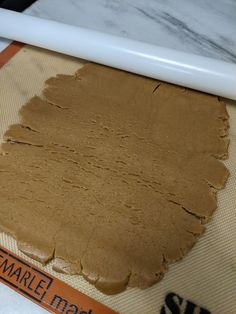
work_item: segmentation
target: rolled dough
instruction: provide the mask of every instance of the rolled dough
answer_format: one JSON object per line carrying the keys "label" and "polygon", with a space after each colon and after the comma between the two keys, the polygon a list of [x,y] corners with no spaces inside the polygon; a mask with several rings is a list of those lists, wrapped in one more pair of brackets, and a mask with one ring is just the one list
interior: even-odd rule
{"label": "rolled dough", "polygon": [[73,76],[59,75],[48,80],[42,97],[35,96],[20,111],[22,118],[21,124],[12,125],[6,133],[0,157],[0,229],[17,238],[19,249],[43,264],[54,258],[54,269],[69,274],[80,274],[104,293],[113,294],[124,290],[127,286],[143,288],[151,286],[162,278],[170,263],[180,260],[192,247],[204,230],[204,224],[211,216],[217,205],[216,192],[224,186],[229,172],[220,160],[228,157],[228,116],[225,105],[215,97],[95,64],[87,64]]}

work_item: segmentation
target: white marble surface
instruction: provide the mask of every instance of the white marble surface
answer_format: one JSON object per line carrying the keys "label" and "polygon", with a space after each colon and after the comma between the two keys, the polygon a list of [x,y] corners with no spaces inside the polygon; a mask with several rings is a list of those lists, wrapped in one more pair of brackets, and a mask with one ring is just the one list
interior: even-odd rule
{"label": "white marble surface", "polygon": [[11,289],[1,283],[0,284],[0,314],[48,314],[49,312],[43,309],[37,305]]}
{"label": "white marble surface", "polygon": [[[159,45],[164,47],[173,48],[236,63],[236,0],[164,0],[49,0],[39,0],[24,13],[56,20],[67,23],[111,33],[118,36],[122,36]],[[47,312],[16,293],[0,283],[0,313],[19,314],[43,314]],[[0,51],[4,49],[10,42],[5,40],[0,40]]]}
{"label": "white marble surface", "polygon": [[130,38],[184,51],[220,59],[231,62],[236,62],[236,0],[180,0],[178,1],[172,0],[65,0],[39,0],[25,11],[26,13],[37,16],[57,20],[63,22],[111,33],[115,35],[128,37]]}
{"label": "white marble surface", "polygon": [[0,39],[0,52],[3,51],[6,47],[7,49],[7,47],[10,43],[12,41],[5,39]]}

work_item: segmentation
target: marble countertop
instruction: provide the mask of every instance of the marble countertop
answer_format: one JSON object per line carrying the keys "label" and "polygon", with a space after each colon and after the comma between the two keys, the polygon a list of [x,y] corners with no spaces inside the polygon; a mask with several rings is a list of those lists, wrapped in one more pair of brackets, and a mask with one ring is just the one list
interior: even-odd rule
{"label": "marble countertop", "polygon": [[[150,43],[165,47],[171,48],[236,63],[236,0],[181,0],[177,1],[171,0],[76,0],[39,0],[24,12],[27,14],[59,21],[101,31]],[[7,46],[9,41],[0,41],[0,51]]]}
{"label": "marble countertop", "polygon": [[[236,0],[164,0],[51,0],[39,0],[24,12],[28,14],[101,31],[161,46],[189,52],[236,63]],[[1,304],[1,308],[5,313],[14,314],[46,313],[47,312],[0,284],[0,295],[3,296]],[[6,40],[0,39],[0,52],[9,45],[10,41]]]}

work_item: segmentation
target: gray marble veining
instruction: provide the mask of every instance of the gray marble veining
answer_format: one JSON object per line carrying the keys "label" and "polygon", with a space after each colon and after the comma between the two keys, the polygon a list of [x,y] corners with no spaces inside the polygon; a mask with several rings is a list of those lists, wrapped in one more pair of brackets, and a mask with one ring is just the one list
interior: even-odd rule
{"label": "gray marble veining", "polygon": [[39,0],[27,10],[26,13],[37,16],[56,20],[62,22],[110,33],[118,36],[122,36],[166,47],[220,59],[227,61],[236,63],[236,0],[180,0],[178,1],[170,0],[63,0]]}

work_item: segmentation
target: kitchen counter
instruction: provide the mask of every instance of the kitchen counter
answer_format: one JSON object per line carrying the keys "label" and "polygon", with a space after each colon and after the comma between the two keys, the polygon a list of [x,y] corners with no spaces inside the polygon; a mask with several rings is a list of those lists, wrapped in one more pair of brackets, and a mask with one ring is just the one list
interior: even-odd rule
{"label": "kitchen counter", "polygon": [[[233,0],[216,0],[213,2],[210,0],[181,0],[177,1],[169,0],[149,0],[145,1],[139,0],[88,0],[84,1],[80,0],[39,0],[30,7],[24,12],[27,14],[93,29],[154,44],[161,46],[175,49],[236,63],[236,2]],[[0,40],[0,52],[10,43],[5,40]]]}
{"label": "kitchen counter", "polygon": [[[236,63],[236,0],[197,0],[182,0],[176,1],[170,0],[51,0],[39,0],[23,13],[89,28],[149,43]],[[204,238],[198,245],[198,251],[193,251],[182,263],[171,266],[172,271],[160,285],[160,289],[166,289],[166,291],[173,291],[188,298],[188,292],[183,293],[182,289],[189,291],[189,299],[193,300],[191,288],[195,290],[194,297],[199,304],[215,304],[218,309],[220,302],[224,307],[225,295],[229,295],[229,300],[234,299],[230,297],[235,285],[229,264],[220,262],[222,256],[234,255],[234,251],[230,249],[234,242],[230,246],[223,237],[223,230],[228,222],[229,232],[233,234],[233,224],[229,224],[233,219],[234,203],[230,204],[226,203],[225,208],[220,202],[221,210],[217,211],[218,215],[207,228],[208,235],[213,235]],[[47,312],[0,283],[0,293],[1,297],[0,308],[0,313],[19,314],[43,314]],[[112,297],[112,304],[120,308],[128,301],[133,307],[133,313],[138,313],[135,298],[140,297],[144,305],[148,307],[147,313],[157,313],[163,298],[158,289],[152,289],[144,291],[130,291],[129,293]],[[200,256],[206,256],[206,264],[212,262],[212,273],[208,274],[207,269],[201,268]],[[180,277],[186,270],[190,275],[189,280],[183,285]],[[4,49],[9,45],[10,41],[0,38],[0,51]],[[180,280],[173,281],[170,276],[179,273]],[[206,290],[212,291],[212,295],[207,295],[202,287],[205,281]],[[230,181],[229,191],[234,191],[234,181]],[[213,231],[216,227],[219,234],[216,242]],[[218,221],[225,221],[220,230],[217,224]],[[226,275],[227,285],[222,285],[221,281]],[[213,253],[209,254],[209,250],[212,246],[216,247]],[[194,268],[191,262],[191,257],[195,259]],[[231,170],[236,168],[231,160],[232,165]],[[10,72],[9,77],[14,75]]]}
{"label": "kitchen counter", "polygon": [[[175,49],[236,63],[236,0],[230,0],[182,0],[176,1],[170,0],[43,0],[38,0],[23,13],[80,26],[161,46]],[[100,296],[100,301],[120,310],[127,307],[131,309],[125,313],[159,313],[159,309],[164,303],[164,295],[159,291],[174,292],[185,298],[194,302],[219,313],[232,313],[235,300],[232,296],[235,286],[235,282],[232,273],[232,262],[235,258],[234,241],[234,227],[232,222],[234,218],[235,200],[229,201],[230,195],[234,195],[235,185],[233,179],[235,175],[235,161],[232,159],[226,163],[231,170],[231,178],[229,182],[227,191],[222,192],[219,205],[213,220],[208,224],[206,234],[197,245],[197,250],[193,250],[183,261],[172,266],[165,278],[158,286],[142,291],[131,290],[114,297]],[[19,314],[43,314],[47,312],[0,283],[0,313]],[[20,91],[21,86],[15,85],[24,99],[28,97],[27,90],[32,86],[29,79]],[[13,74],[22,75],[14,69],[9,69],[8,80],[14,83],[16,79]],[[11,41],[1,39],[0,44],[0,51],[7,47]],[[35,62],[39,72],[42,66],[26,55],[25,59],[27,63]],[[235,144],[235,129],[231,128],[231,149]],[[226,229],[232,238],[232,242],[227,242],[224,231]],[[92,288],[86,288],[85,292],[96,298]],[[80,287],[79,291],[83,291],[85,283],[79,277]],[[13,92],[10,96],[14,104],[18,99]],[[235,120],[236,116],[231,109],[231,120]],[[212,263],[210,274],[206,265]],[[188,279],[183,286],[183,278],[188,275]],[[142,309],[138,308],[142,301]],[[4,87],[0,84],[3,91]]]}

